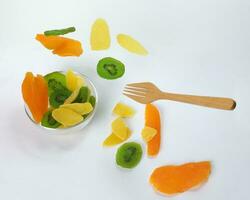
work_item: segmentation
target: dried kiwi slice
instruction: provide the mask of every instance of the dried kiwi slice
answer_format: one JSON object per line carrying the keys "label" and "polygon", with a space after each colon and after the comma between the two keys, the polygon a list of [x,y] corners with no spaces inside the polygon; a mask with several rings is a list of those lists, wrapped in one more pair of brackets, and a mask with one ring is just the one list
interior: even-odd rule
{"label": "dried kiwi slice", "polygon": [[84,103],[88,101],[90,93],[90,91],[88,87],[84,86],[85,87],[81,87],[78,94],[77,98],[75,99],[73,103]]}
{"label": "dried kiwi slice", "polygon": [[124,168],[133,168],[136,166],[137,166],[141,159],[142,155],[142,150],[141,145],[135,142],[129,142],[124,144],[118,148],[116,155],[116,161],[117,165],[118,165]]}
{"label": "dried kiwi slice", "polygon": [[[48,84],[48,88],[49,96],[55,89],[55,87],[62,87],[66,88],[66,79],[65,75],[59,72],[54,72],[50,73],[44,76],[45,79]],[[56,88],[59,89],[63,89],[61,88]]]}
{"label": "dried kiwi slice", "polygon": [[89,100],[89,102],[92,106],[94,109],[96,102],[96,98],[94,96],[90,96],[88,102]]}
{"label": "dried kiwi slice", "polygon": [[125,67],[123,63],[118,60],[115,59],[111,57],[105,57],[98,62],[97,67],[97,72],[101,78],[108,79],[110,80],[115,79],[122,77],[125,72]]}
{"label": "dried kiwi slice", "polygon": [[59,82],[55,80],[57,79],[49,79],[48,82],[48,88],[51,89],[51,93],[52,92],[56,90],[66,90],[68,89]]}
{"label": "dried kiwi slice", "polygon": [[72,93],[68,90],[56,90],[50,95],[49,99],[50,105],[55,108],[57,108],[64,103],[64,102],[71,94]]}
{"label": "dried kiwi slice", "polygon": [[52,115],[52,111],[50,110],[51,111],[46,112],[43,117],[41,123],[42,126],[50,128],[58,128],[61,124],[54,119]]}

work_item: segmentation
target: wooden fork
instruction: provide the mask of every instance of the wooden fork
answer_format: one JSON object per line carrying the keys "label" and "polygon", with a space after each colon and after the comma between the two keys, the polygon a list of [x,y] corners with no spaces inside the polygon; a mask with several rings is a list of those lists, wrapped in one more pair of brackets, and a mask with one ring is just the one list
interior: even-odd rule
{"label": "wooden fork", "polygon": [[201,96],[187,95],[170,93],[161,91],[160,89],[156,87],[153,83],[147,82],[144,82],[140,83],[135,83],[127,84],[123,92],[124,95],[138,102],[143,104],[147,104],[157,100],[165,99],[166,100],[170,100],[174,101],[187,103],[202,106],[226,110],[234,110],[236,106],[236,102],[232,99],[228,98],[216,97]]}

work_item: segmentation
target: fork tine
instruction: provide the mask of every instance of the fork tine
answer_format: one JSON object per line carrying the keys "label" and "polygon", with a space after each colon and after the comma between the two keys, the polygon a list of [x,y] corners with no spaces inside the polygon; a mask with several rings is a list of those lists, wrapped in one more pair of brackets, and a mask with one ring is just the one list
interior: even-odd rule
{"label": "fork tine", "polygon": [[146,88],[146,85],[151,83],[149,82],[141,82],[139,83],[131,83],[126,85],[129,86],[142,88]]}
{"label": "fork tine", "polygon": [[125,86],[125,89],[132,90],[140,91],[142,92],[146,92],[149,90],[146,88],[135,87],[129,86]]}
{"label": "fork tine", "polygon": [[145,92],[133,89],[126,89],[126,87],[123,91],[126,93],[135,94],[133,95],[144,96],[142,97],[146,96],[147,93]]}
{"label": "fork tine", "polygon": [[143,100],[144,100],[144,97],[132,95],[127,93],[123,93],[123,95],[124,95],[140,103],[146,104],[145,103]]}

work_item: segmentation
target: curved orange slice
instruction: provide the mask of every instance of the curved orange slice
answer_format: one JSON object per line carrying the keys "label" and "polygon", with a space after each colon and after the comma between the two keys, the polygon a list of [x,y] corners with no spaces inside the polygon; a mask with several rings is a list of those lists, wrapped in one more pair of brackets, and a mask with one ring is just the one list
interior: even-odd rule
{"label": "curved orange slice", "polygon": [[48,109],[48,91],[47,84],[44,79],[40,74],[36,78],[31,72],[27,72],[24,79],[22,83],[22,92],[23,98],[29,109],[32,114],[34,120],[38,123],[40,122],[44,114]]}
{"label": "curved orange slice", "polygon": [[159,152],[160,148],[161,136],[160,130],[161,128],[160,115],[158,110],[157,107],[151,104],[147,104],[146,106],[145,113],[145,126],[153,128],[157,130],[157,132],[155,136],[147,143],[147,154],[150,156],[156,156]]}
{"label": "curved orange slice", "polygon": [[203,183],[207,180],[211,172],[211,163],[208,161],[205,161],[201,162],[196,162],[188,163],[181,165],[175,165],[163,166],[155,169],[151,175],[150,178],[150,182],[156,191],[168,195],[173,195],[175,194],[184,192],[192,188],[200,186]]}
{"label": "curved orange slice", "polygon": [[47,84],[45,80],[42,75],[37,75],[34,80],[34,86],[35,90],[34,95],[34,100],[36,103],[37,109],[38,109],[40,114],[36,116],[39,123],[41,121],[43,116],[48,110],[48,88]]}
{"label": "curved orange slice", "polygon": [[29,108],[30,112],[31,112],[34,119],[38,124],[39,121],[40,112],[37,108],[36,103],[34,100],[34,91],[35,93],[34,84],[33,85],[35,77],[32,73],[32,72],[27,72],[24,79],[22,83],[22,95],[25,102]]}
{"label": "curved orange slice", "polygon": [[56,54],[60,56],[80,56],[83,52],[82,47],[80,42],[76,40],[64,37],[58,36],[46,36],[43,34],[37,34],[36,36],[36,40],[38,40],[42,45],[48,49],[53,50],[53,54]]}

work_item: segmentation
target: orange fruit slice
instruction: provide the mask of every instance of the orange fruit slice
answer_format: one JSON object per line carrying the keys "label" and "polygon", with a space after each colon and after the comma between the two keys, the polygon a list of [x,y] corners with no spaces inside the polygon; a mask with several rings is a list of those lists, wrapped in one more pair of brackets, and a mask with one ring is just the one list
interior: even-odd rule
{"label": "orange fruit slice", "polygon": [[31,72],[27,72],[24,79],[22,83],[22,92],[23,98],[29,109],[32,115],[34,120],[38,123],[40,122],[45,112],[47,112],[48,108],[48,89],[47,84],[43,77],[39,74],[36,78]]}
{"label": "orange fruit slice", "polygon": [[149,180],[152,185],[156,191],[168,195],[173,195],[175,194],[184,192],[192,188],[200,186],[203,183],[207,180],[211,172],[211,163],[208,161],[205,161],[201,162],[196,162],[188,163],[181,165],[175,165],[163,166],[155,169],[151,175]]}
{"label": "orange fruit slice", "polygon": [[61,56],[80,56],[83,52],[82,47],[80,42],[76,40],[64,37],[58,36],[46,36],[43,34],[37,34],[36,36],[36,40],[37,40],[45,47],[50,50],[53,50],[53,53],[58,55]]}
{"label": "orange fruit slice", "polygon": [[158,110],[157,107],[151,104],[147,104],[146,106],[145,113],[145,126],[150,127],[157,130],[157,134],[147,143],[147,152],[148,156],[156,156],[159,152],[160,148],[161,136],[160,130],[161,128],[160,115]]}
{"label": "orange fruit slice", "polygon": [[37,76],[34,80],[34,86],[35,90],[34,94],[34,98],[37,104],[38,110],[40,111],[40,115],[38,116],[37,117],[39,122],[41,121],[43,116],[48,110],[48,88],[47,83],[43,77],[44,76],[38,75]]}

